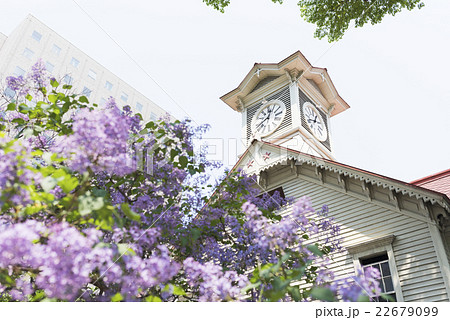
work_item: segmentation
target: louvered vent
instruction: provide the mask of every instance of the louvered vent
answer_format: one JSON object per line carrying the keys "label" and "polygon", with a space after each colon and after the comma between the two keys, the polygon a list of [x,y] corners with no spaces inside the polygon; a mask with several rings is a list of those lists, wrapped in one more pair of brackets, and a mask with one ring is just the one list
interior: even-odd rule
{"label": "louvered vent", "polygon": [[[266,98],[267,101],[275,100],[279,100],[283,102],[286,107],[286,113],[282,123],[278,128],[277,131],[290,127],[292,125],[291,104],[290,100],[289,87],[285,87],[276,93]],[[263,104],[260,102],[252,106],[247,109],[247,140],[250,140],[252,136],[251,127],[251,123],[253,118],[255,114]]]}
{"label": "louvered vent", "polygon": [[[308,130],[310,133],[311,131],[306,122],[303,112],[303,105],[305,102],[309,102],[315,106],[317,105],[310,99],[299,89],[299,94],[300,106],[301,116],[302,126]],[[330,134],[327,121],[325,121],[325,126],[328,134],[327,136],[327,140],[320,142],[330,151],[331,151],[330,138]],[[316,108],[316,109],[325,120],[327,120],[327,116],[323,111],[318,108]]]}
{"label": "louvered vent", "polygon": [[259,82],[251,92],[253,92],[264,86],[269,83],[278,78],[278,76],[268,76]]}

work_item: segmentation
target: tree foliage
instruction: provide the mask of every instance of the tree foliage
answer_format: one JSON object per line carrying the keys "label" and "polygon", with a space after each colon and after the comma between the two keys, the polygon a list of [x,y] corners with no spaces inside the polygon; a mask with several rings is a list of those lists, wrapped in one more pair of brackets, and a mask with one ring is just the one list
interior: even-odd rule
{"label": "tree foliage", "polygon": [[[333,42],[342,38],[344,34],[348,29],[351,23],[354,23],[355,27],[361,27],[368,23],[375,24],[380,23],[386,15],[395,15],[404,9],[411,10],[415,8],[422,8],[425,4],[420,0],[299,0],[298,4],[301,16],[308,22],[315,24],[317,27],[314,36],[320,39],[327,37],[329,42]],[[204,0],[205,3],[217,10],[224,12],[225,7],[229,5],[230,0]],[[282,4],[283,0],[272,0],[272,2]]]}
{"label": "tree foliage", "polygon": [[[161,120],[145,123],[126,106],[120,110],[112,98],[102,107],[89,103],[88,98],[72,93],[70,84],[61,87],[57,80],[48,77],[43,62],[39,61],[25,77],[8,77],[7,86],[16,94],[2,97],[8,101],[1,106],[0,131],[0,301],[15,301],[284,301],[335,300],[338,295],[344,300],[353,301],[370,294],[379,294],[377,270],[344,281],[342,286],[337,286],[332,271],[327,268],[330,263],[329,254],[339,249],[339,227],[328,213],[326,205],[316,210],[306,196],[293,203],[276,195],[261,194],[253,179],[238,171],[229,173],[208,198],[203,191],[208,177],[205,170],[211,165],[200,155],[194,155],[193,138],[205,131],[204,127],[194,128],[187,122]],[[282,214],[288,207],[293,211],[290,215]]]}

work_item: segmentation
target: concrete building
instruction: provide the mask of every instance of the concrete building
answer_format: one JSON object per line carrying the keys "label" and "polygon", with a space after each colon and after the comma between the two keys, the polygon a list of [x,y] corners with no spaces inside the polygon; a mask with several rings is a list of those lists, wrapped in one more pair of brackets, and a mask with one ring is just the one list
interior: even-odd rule
{"label": "concrete building", "polygon": [[119,105],[130,105],[133,111],[141,113],[145,120],[156,119],[166,114],[166,112],[149,99],[69,42],[43,23],[31,15],[26,18],[8,37],[0,32],[0,79],[4,79],[10,75],[18,76],[24,74],[40,57],[46,65],[47,70],[62,84],[71,84],[73,92],[86,95],[92,103],[103,105],[110,96],[114,97]]}
{"label": "concrete building", "polygon": [[[220,98],[229,106],[242,114],[242,137],[247,143],[248,148],[235,165],[251,175],[256,175],[260,191],[270,193],[277,190],[283,195],[297,199],[303,196],[309,196],[317,210],[324,204],[328,205],[330,213],[341,226],[344,250],[333,254],[331,268],[339,279],[355,274],[356,270],[370,266],[378,268],[381,272],[380,282],[383,292],[390,295],[397,301],[413,302],[422,301],[450,301],[450,170],[408,183],[340,163],[335,160],[332,153],[331,132],[331,118],[350,108],[348,104],[340,97],[326,69],[313,67],[299,51],[278,63],[270,64],[255,64],[237,88]],[[291,208],[287,207],[280,213],[289,215]],[[310,238],[312,243],[320,239]],[[381,297],[372,297],[376,302]]]}

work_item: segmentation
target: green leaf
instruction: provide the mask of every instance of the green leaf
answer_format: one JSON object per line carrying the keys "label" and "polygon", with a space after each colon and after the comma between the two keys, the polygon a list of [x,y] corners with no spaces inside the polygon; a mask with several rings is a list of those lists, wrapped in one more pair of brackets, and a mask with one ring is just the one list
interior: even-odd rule
{"label": "green leaf", "polygon": [[48,100],[52,103],[56,103],[58,99],[58,96],[53,94],[48,96]]}
{"label": "green leaf", "polygon": [[185,156],[180,156],[179,158],[179,162],[182,168],[185,168],[187,166],[188,162],[188,158]]}
{"label": "green leaf", "polygon": [[54,178],[50,176],[48,176],[44,178],[40,181],[41,186],[45,192],[50,192],[57,184],[57,180]]}
{"label": "green leaf", "polygon": [[7,271],[3,271],[1,272],[0,273],[0,283],[4,285],[13,286],[14,286],[15,282],[7,273]]}
{"label": "green leaf", "polygon": [[87,97],[85,96],[80,96],[78,100],[80,101],[78,102],[85,103],[89,103],[89,101]]}
{"label": "green leaf", "polygon": [[141,216],[133,211],[129,206],[128,203],[122,203],[121,206],[121,208],[125,215],[132,220],[140,222]]}
{"label": "green leaf", "polygon": [[136,253],[129,245],[129,244],[122,243],[118,243],[117,245],[119,254],[122,255],[128,255],[132,256],[136,255]]}
{"label": "green leaf", "polygon": [[360,295],[357,300],[357,302],[370,302],[370,300],[369,296],[365,295]]}
{"label": "green leaf", "polygon": [[186,293],[182,288],[177,286],[173,286],[173,294],[180,296],[182,296],[186,295]]}
{"label": "green leaf", "polygon": [[8,112],[9,111],[13,111],[16,110],[16,104],[14,103],[9,103],[7,107]]}
{"label": "green leaf", "polygon": [[117,293],[112,297],[111,298],[111,302],[119,302],[123,300],[123,296],[119,293]]}
{"label": "green leaf", "polygon": [[316,287],[311,290],[311,296],[313,299],[330,302],[336,301],[333,293],[329,288]]}
{"label": "green leaf", "polygon": [[54,88],[58,87],[59,85],[58,81],[54,80],[56,79],[51,79],[50,82],[51,86]]}
{"label": "green leaf", "polygon": [[148,302],[162,302],[162,301],[159,297],[155,296],[149,296],[145,298],[145,301]]}
{"label": "green leaf", "polygon": [[319,249],[317,245],[308,245],[307,248],[309,250],[314,254],[317,256],[321,257],[323,256],[323,252]]}
{"label": "green leaf", "polygon": [[176,149],[171,149],[170,152],[170,156],[172,160],[179,154],[179,151]]}
{"label": "green leaf", "polygon": [[65,176],[63,180],[58,181],[58,183],[57,183],[66,194],[69,193],[76,188],[79,184],[79,182],[77,178],[75,177],[71,177],[68,173],[67,176]]}

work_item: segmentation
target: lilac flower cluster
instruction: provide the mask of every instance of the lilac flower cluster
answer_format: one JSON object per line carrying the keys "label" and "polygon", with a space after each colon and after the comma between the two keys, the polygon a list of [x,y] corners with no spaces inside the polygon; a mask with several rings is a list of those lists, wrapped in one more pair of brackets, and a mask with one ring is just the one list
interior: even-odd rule
{"label": "lilac flower cluster", "polygon": [[221,267],[218,266],[211,263],[206,263],[202,264],[196,261],[192,258],[186,258],[183,263],[184,269],[188,283],[193,290],[198,290],[199,296],[199,301],[222,301],[241,300],[243,297],[241,291],[248,283],[247,277],[243,275],[239,275],[234,271],[227,271],[223,272]]}
{"label": "lilac flower cluster", "polygon": [[31,164],[30,149],[29,145],[24,141],[13,140],[0,133],[0,207],[2,207],[6,201],[12,205],[23,205],[29,203],[30,199],[29,192],[23,187],[19,186],[19,184],[26,185],[31,185],[40,181],[40,175],[32,171],[28,166]]}
{"label": "lilac flower cluster", "polygon": [[102,233],[93,229],[86,229],[83,234],[73,227],[66,223],[58,223],[46,228],[44,224],[30,220],[23,223],[0,226],[0,270],[32,270],[36,275],[34,288],[27,281],[18,282],[15,287],[8,293],[16,300],[26,300],[26,295],[33,293],[35,289],[43,289],[48,297],[72,301],[78,298],[87,284],[91,283],[92,272],[97,271],[102,277],[101,281],[107,286],[101,289],[112,296],[117,290],[130,301],[150,289],[166,283],[178,273],[180,265],[172,260],[167,247],[160,245],[152,255],[146,258],[135,255],[124,255],[121,260],[116,258],[118,251],[108,246],[96,246]]}
{"label": "lilac flower cluster", "polygon": [[90,168],[95,174],[104,171],[121,176],[130,173],[134,171],[131,165],[131,161],[128,151],[127,139],[128,141],[131,126],[129,118],[122,115],[119,109],[115,108],[98,109],[92,111],[86,108],[80,110],[74,117],[73,130],[73,134],[66,137],[53,146],[52,151],[56,152],[69,159],[68,164],[74,171],[85,172]]}
{"label": "lilac flower cluster", "polygon": [[352,276],[344,279],[338,283],[336,282],[331,285],[331,290],[338,296],[340,296],[343,301],[348,302],[353,302],[357,301],[362,296],[367,296],[372,297],[381,295],[381,291],[379,282],[381,277],[379,270],[371,267],[368,268],[366,268],[364,272],[359,270],[356,276]]}
{"label": "lilac flower cluster", "polygon": [[38,59],[36,63],[32,66],[31,71],[24,76],[16,76],[18,77],[11,76],[7,77],[6,80],[7,86],[11,89],[15,91],[19,98],[28,95],[26,94],[36,93],[40,88],[45,87],[49,84],[49,76],[44,63],[42,59]]}
{"label": "lilac flower cluster", "polygon": [[124,256],[125,270],[119,281],[121,288],[121,294],[129,299],[140,295],[140,294],[144,295],[148,289],[166,284],[177,274],[180,269],[180,265],[171,259],[167,247],[159,245],[156,251],[148,258],[144,259],[136,255],[132,256]]}

